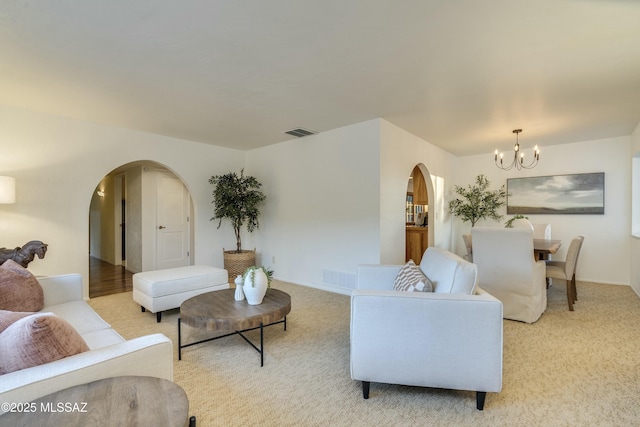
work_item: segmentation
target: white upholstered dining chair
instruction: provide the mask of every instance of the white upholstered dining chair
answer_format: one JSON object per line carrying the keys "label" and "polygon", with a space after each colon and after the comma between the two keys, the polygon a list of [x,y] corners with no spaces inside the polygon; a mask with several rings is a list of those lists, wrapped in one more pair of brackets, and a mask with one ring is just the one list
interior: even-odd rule
{"label": "white upholstered dining chair", "polygon": [[547,223],[532,223],[533,227],[533,239],[545,239],[547,240],[551,239],[551,224]]}
{"label": "white upholstered dining chair", "polygon": [[545,279],[546,267],[544,261],[538,261],[534,260],[533,239],[533,232],[531,228],[523,228],[473,227],[472,231],[473,249],[473,260],[478,268],[478,285],[503,303],[504,309],[503,318],[530,323],[535,322],[546,309],[547,304],[546,283]]}
{"label": "white upholstered dining chair", "polygon": [[533,233],[534,227],[533,225],[528,219],[524,218],[518,218],[512,221],[512,228],[520,228],[531,229]]}

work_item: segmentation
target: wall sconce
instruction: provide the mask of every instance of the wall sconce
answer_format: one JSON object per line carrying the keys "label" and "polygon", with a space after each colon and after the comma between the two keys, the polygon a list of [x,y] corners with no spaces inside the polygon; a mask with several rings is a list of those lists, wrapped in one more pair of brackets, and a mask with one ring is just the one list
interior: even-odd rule
{"label": "wall sconce", "polygon": [[0,204],[15,204],[15,178],[7,176],[0,176]]}

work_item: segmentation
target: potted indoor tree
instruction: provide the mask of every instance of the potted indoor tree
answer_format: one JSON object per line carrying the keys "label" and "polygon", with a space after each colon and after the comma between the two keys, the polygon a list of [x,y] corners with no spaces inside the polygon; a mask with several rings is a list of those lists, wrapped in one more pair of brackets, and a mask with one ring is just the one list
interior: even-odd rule
{"label": "potted indoor tree", "polygon": [[466,187],[454,186],[455,193],[461,197],[450,201],[449,207],[453,215],[460,217],[463,222],[471,222],[472,228],[481,219],[491,218],[497,221],[501,219],[502,215],[498,214],[498,209],[506,204],[506,198],[507,194],[504,184],[499,190],[489,190],[490,184],[489,180],[482,174],[477,176],[475,184]]}
{"label": "potted indoor tree", "polygon": [[242,249],[241,228],[246,224],[247,232],[252,232],[259,227],[260,204],[265,201],[266,197],[260,190],[261,184],[257,179],[251,176],[244,176],[244,168],[240,173],[230,172],[223,175],[212,176],[208,182],[214,186],[213,195],[214,213],[211,220],[219,220],[218,227],[219,229],[223,219],[227,219],[231,222],[236,238],[236,250],[223,250],[224,258],[224,266],[228,273],[231,281],[238,275],[242,275],[248,267],[255,265],[255,250],[246,250]]}

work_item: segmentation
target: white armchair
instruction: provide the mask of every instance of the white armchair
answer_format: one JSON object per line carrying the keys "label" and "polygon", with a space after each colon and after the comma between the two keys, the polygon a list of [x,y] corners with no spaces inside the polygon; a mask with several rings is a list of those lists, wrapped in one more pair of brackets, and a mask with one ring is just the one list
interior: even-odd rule
{"label": "white armchair", "polygon": [[476,286],[476,266],[451,253],[431,246],[423,256],[420,267],[434,285],[434,292],[407,292],[393,291],[394,280],[402,265],[358,265],[357,288],[351,296],[351,378],[362,382],[364,399],[369,398],[370,382],[476,391],[477,408],[482,411],[487,392],[500,392],[502,385],[502,355],[503,347],[502,302]]}
{"label": "white armchair", "polygon": [[474,227],[472,231],[474,262],[478,268],[478,280],[481,287],[501,301],[504,306],[504,318],[531,323],[536,321],[546,309],[547,304],[546,281],[546,267],[544,261],[538,261],[534,260],[533,241],[533,231],[528,228],[488,228]]}

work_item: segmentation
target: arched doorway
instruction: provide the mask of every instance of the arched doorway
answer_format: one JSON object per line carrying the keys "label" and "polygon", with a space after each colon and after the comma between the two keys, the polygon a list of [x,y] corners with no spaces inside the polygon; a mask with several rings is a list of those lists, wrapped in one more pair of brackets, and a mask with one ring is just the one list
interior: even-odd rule
{"label": "arched doorway", "polygon": [[406,192],[405,227],[405,262],[412,258],[416,264],[420,263],[423,254],[427,247],[433,244],[435,201],[432,179],[423,163],[414,166],[409,177]]}
{"label": "arched doorway", "polygon": [[131,276],[137,272],[191,265],[193,257],[193,223],[190,219],[193,208],[191,197],[183,181],[165,166],[153,161],[138,161],[118,167],[106,175],[97,186],[92,196],[89,215],[89,297],[128,291],[132,289]]}

